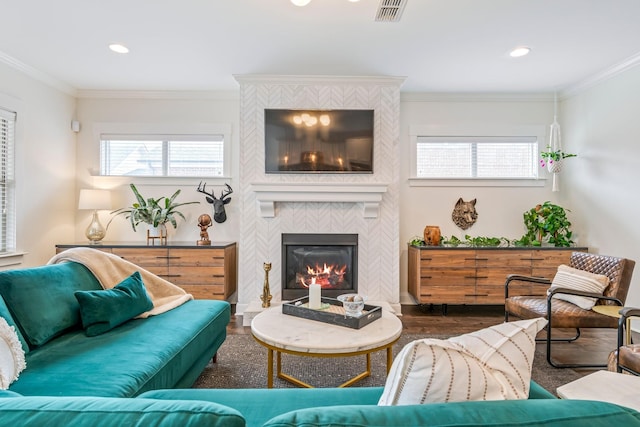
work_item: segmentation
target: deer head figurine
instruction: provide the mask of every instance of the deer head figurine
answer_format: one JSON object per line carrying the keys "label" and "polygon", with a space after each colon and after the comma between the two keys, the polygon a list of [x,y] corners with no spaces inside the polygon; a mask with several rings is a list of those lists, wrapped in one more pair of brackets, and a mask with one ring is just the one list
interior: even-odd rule
{"label": "deer head figurine", "polygon": [[221,223],[225,222],[227,218],[225,210],[225,205],[231,201],[231,197],[226,197],[233,192],[232,188],[227,184],[225,183],[226,189],[221,192],[220,198],[216,198],[212,190],[210,193],[206,191],[206,183],[200,182],[197,191],[206,195],[206,201],[211,204],[212,204],[213,208],[214,216],[213,214],[214,219],[217,223]]}

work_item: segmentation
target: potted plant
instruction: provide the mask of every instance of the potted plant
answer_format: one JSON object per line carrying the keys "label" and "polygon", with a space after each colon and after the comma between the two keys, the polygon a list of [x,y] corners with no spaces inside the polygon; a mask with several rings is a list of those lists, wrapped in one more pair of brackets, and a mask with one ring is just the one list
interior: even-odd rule
{"label": "potted plant", "polygon": [[576,157],[576,154],[566,153],[560,150],[553,150],[551,146],[547,146],[547,150],[540,153],[541,158],[540,163],[541,167],[547,167],[550,172],[558,172],[562,162],[565,158]]}
{"label": "potted plant", "polygon": [[539,204],[527,211],[523,213],[524,223],[528,233],[513,242],[518,246],[541,246],[545,241],[557,247],[570,247],[573,242],[571,239],[573,233],[570,229],[571,223],[568,219],[564,208],[546,201],[542,204]]}
{"label": "potted plant", "polygon": [[134,184],[129,184],[137,200],[131,207],[121,208],[111,212],[113,216],[109,222],[108,226],[114,218],[120,215],[125,215],[125,218],[129,219],[133,230],[136,231],[136,227],[141,223],[148,224],[150,228],[161,229],[166,226],[166,223],[171,223],[174,228],[177,228],[177,217],[181,217],[185,221],[185,216],[176,209],[182,206],[190,204],[198,204],[197,200],[193,202],[176,203],[175,200],[182,190],[178,189],[172,196],[168,198],[164,196],[156,199],[152,198],[145,199],[139,192]]}

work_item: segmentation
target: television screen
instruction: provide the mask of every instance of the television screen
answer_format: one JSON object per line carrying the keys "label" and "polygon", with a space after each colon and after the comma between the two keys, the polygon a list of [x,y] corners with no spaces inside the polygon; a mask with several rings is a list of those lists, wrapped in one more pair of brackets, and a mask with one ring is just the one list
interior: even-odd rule
{"label": "television screen", "polygon": [[374,123],[373,110],[299,110],[265,109],[265,173],[373,173],[373,145]]}

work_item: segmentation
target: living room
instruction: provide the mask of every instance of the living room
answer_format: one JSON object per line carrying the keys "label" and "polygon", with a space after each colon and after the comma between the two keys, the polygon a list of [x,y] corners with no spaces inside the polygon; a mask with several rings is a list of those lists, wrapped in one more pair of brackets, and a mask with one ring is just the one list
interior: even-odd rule
{"label": "living room", "polygon": [[[548,199],[569,209],[576,243],[597,253],[638,258],[634,222],[635,200],[628,195],[638,173],[634,163],[636,122],[633,118],[638,72],[634,67],[635,56],[629,55],[553,90],[529,91],[515,87],[507,92],[469,92],[466,84],[445,92],[406,92],[402,90],[412,77],[410,69],[395,81],[399,86],[397,167],[393,172],[397,185],[397,232],[393,266],[389,267],[393,289],[382,298],[393,304],[412,303],[406,288],[407,242],[421,233],[425,225],[439,225],[443,235],[502,236],[513,239],[523,235],[522,212]],[[195,241],[198,237],[197,217],[210,209],[196,189],[201,178],[160,180],[99,177],[99,133],[105,126],[136,127],[153,125],[155,132],[169,131],[180,132],[190,127],[224,125],[231,128],[230,165],[228,176],[206,180],[208,185],[220,192],[226,182],[236,189],[231,203],[227,206],[228,220],[209,229],[214,241],[240,241],[239,258],[243,264],[242,213],[253,209],[239,190],[251,182],[241,182],[241,99],[238,90],[108,90],[75,88],[7,55],[2,63],[2,92],[8,102],[29,112],[17,123],[21,141],[16,150],[16,189],[18,194],[17,251],[23,253],[22,266],[42,265],[53,253],[55,244],[81,242],[92,212],[77,210],[78,193],[81,188],[104,188],[112,190],[113,210],[130,204],[133,198],[127,184],[134,182],[151,196],[168,195],[181,188],[181,201],[200,201],[199,205],[185,206],[186,221],[168,232],[173,241]],[[540,150],[548,141],[549,126],[556,111],[562,128],[562,146],[579,157],[570,160],[562,174],[559,192],[551,192],[551,175],[541,168],[539,182],[534,187],[454,184],[424,186],[424,180],[412,179],[411,129],[454,133],[505,132],[534,128],[538,129]],[[449,219],[456,200],[477,198],[478,221],[470,230],[462,231]],[[256,290],[247,287],[237,299],[241,306],[259,295],[261,262],[278,262],[269,254],[270,259],[256,259],[252,272],[238,272]],[[134,233],[124,220],[112,222],[105,241],[135,241],[144,239],[143,232]],[[507,74],[523,73],[528,63],[508,64]],[[640,291],[632,285],[628,300],[630,304],[640,304]],[[69,129],[72,119],[81,125],[78,133]],[[110,217],[107,210],[99,213],[104,224]],[[409,4],[406,14],[416,13],[417,5]],[[224,78],[240,86],[232,74]],[[299,18],[303,9],[294,11]],[[592,15],[585,9],[585,19]],[[558,96],[557,110],[553,99]],[[47,216],[40,211],[46,206]]]}
{"label": "living room", "polygon": [[[149,16],[167,24],[174,13],[187,23],[190,17],[171,6],[157,16],[137,5],[126,19],[105,10],[106,22],[94,21],[97,6],[68,1],[67,8],[36,2],[7,6],[20,17],[0,31],[0,107],[17,112],[15,180],[16,200],[16,251],[0,257],[2,270],[44,265],[55,253],[55,244],[83,243],[92,212],[77,209],[80,189],[95,188],[110,190],[113,210],[130,205],[134,200],[128,184],[134,183],[146,197],[161,197],[181,190],[179,201],[200,201],[183,209],[187,219],[168,229],[170,241],[195,242],[199,239],[198,217],[212,208],[196,190],[201,180],[218,195],[227,183],[233,188],[232,201],[226,206],[227,220],[208,229],[213,242],[238,242],[238,293],[232,298],[240,314],[260,297],[264,262],[274,263],[271,279],[275,291],[280,291],[279,233],[286,232],[349,232],[337,219],[327,220],[323,231],[307,211],[298,223],[288,221],[297,215],[287,203],[276,202],[274,218],[260,214],[253,185],[280,182],[299,184],[297,179],[267,176],[255,159],[245,163],[248,154],[261,149],[260,108],[291,108],[368,107],[388,119],[391,157],[376,158],[373,176],[351,180],[356,183],[387,185],[375,218],[364,218],[362,202],[343,204],[352,226],[366,236],[386,235],[371,248],[360,273],[363,289],[375,300],[385,301],[401,312],[401,306],[416,304],[408,292],[408,242],[428,225],[438,225],[445,236],[497,236],[515,239],[525,234],[522,213],[547,200],[567,208],[576,244],[590,248],[589,252],[640,260],[639,233],[635,218],[640,202],[633,197],[633,185],[640,180],[638,137],[640,126],[634,115],[640,108],[640,54],[632,44],[637,38],[637,2],[616,0],[615,6],[577,1],[535,3],[491,0],[479,6],[477,1],[442,2],[409,0],[399,23],[373,23],[377,1],[315,0],[301,9],[284,0],[269,5],[248,0],[201,12],[211,24],[218,24],[228,39],[207,40],[196,30],[194,45],[203,57],[220,55],[221,68],[182,62],[182,52],[171,58],[164,86],[160,82],[162,61],[144,65],[145,58],[134,58],[141,49],[132,44],[129,58],[105,51],[113,37],[126,44],[131,22]],[[555,115],[562,128],[562,149],[575,154],[559,176],[559,191],[552,191],[552,175],[538,167],[539,178],[525,182],[433,182],[415,177],[413,151],[416,135],[492,135],[535,134],[539,150],[545,149]],[[99,140],[102,132],[187,134],[195,129],[228,129],[228,171],[223,177],[153,178],[101,176]],[[374,25],[382,53],[395,55],[394,29],[411,22],[414,39],[403,67],[385,66],[395,62],[380,54],[368,63],[356,50],[367,38],[354,36],[346,53],[332,54],[335,43],[320,47],[320,53],[333,60],[333,65],[296,50],[291,58],[267,59],[247,34],[254,27],[278,40],[299,37],[297,32],[323,19],[340,29],[336,36],[350,34],[335,22],[361,12]],[[66,54],[60,42],[49,44],[57,25],[70,29],[74,39],[90,39],[94,25],[102,32],[119,19],[128,30],[91,39],[93,48],[105,50],[75,70],[65,70],[66,55],[82,58],[87,52],[83,40]],[[492,51],[494,68],[484,68],[484,61],[447,63],[449,57],[460,55],[432,47],[438,38],[451,39],[468,54]],[[477,200],[478,219],[470,229],[461,230],[450,218],[457,199]],[[105,242],[145,242],[145,230],[133,231],[127,221],[119,217],[109,225]],[[336,101],[335,89],[350,86],[367,94],[350,102]],[[247,65],[223,56],[230,49],[242,50],[263,61]],[[634,276],[626,306],[640,306],[640,276]],[[327,185],[348,183],[349,178],[320,176],[299,181]],[[270,13],[296,23],[281,32],[263,17]],[[44,19],[32,18],[42,28],[35,30],[19,23],[30,19],[29,6],[41,8]],[[532,45],[531,54],[521,58],[508,58],[508,50],[520,44]],[[105,70],[113,78],[110,84],[96,83],[88,77],[93,69]],[[40,42],[47,46],[49,56],[60,55],[49,63],[29,49]],[[469,28],[465,38],[442,35],[460,13],[455,29]],[[232,21],[234,12],[248,10],[245,20]],[[190,84],[203,74],[209,75],[203,87]],[[112,218],[107,209],[99,214],[104,225]],[[313,94],[299,95],[300,88],[308,88]],[[584,60],[583,71],[571,66]],[[135,84],[127,82],[127,76],[138,77]],[[263,90],[261,99],[250,90]],[[423,29],[415,21],[426,20]],[[188,11],[198,10],[194,1]],[[289,99],[281,93],[291,89]]]}

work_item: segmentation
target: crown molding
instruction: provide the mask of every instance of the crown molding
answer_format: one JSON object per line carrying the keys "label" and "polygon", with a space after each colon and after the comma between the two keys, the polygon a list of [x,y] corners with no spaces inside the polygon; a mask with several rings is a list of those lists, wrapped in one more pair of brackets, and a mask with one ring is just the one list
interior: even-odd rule
{"label": "crown molding", "polygon": [[255,83],[266,84],[297,85],[295,84],[331,84],[333,85],[346,84],[352,85],[357,84],[371,84],[400,87],[404,82],[407,77],[389,76],[355,76],[321,75],[275,75],[253,74],[239,75],[234,73],[233,77],[240,83],[247,84]]}
{"label": "crown molding", "polygon": [[443,92],[441,93],[435,92],[431,93],[427,92],[400,92],[400,98],[401,102],[547,102],[555,100],[552,92],[511,93],[503,92],[495,92],[457,93],[453,92],[447,93]]}
{"label": "crown molding", "polygon": [[77,98],[112,99],[172,99],[195,100],[240,100],[239,91],[169,91],[158,90],[154,91],[140,90],[77,90]]}
{"label": "crown molding", "polygon": [[3,63],[16,70],[21,72],[26,75],[49,86],[62,92],[75,97],[77,94],[77,90],[73,87],[64,82],[57,79],[28,65],[5,53],[0,51],[0,63]]}
{"label": "crown molding", "polygon": [[627,71],[639,65],[640,63],[640,51],[634,55],[626,59],[619,63],[614,65],[583,80],[574,85],[570,85],[560,92],[560,98],[564,100],[587,90],[614,77]]}

